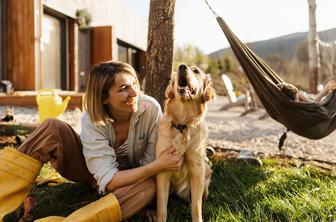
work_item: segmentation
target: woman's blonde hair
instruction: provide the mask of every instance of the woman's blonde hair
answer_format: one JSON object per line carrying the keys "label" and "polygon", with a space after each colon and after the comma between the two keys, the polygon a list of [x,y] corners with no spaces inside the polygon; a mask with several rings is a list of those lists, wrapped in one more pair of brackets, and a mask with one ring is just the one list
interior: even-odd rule
{"label": "woman's blonde hair", "polygon": [[109,61],[107,62],[103,62],[94,66],[89,76],[84,100],[84,107],[90,116],[91,120],[94,124],[103,125],[107,124],[107,122],[112,121],[112,119],[108,111],[107,105],[103,103],[108,97],[108,92],[110,88],[114,85],[116,76],[119,73],[127,73],[135,77],[139,86],[139,82],[136,73],[132,66],[126,63],[115,61]]}

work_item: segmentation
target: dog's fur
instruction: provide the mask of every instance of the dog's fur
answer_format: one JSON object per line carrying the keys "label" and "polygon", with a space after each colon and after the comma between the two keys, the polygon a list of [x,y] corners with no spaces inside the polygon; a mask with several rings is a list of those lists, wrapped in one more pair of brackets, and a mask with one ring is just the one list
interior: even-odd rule
{"label": "dog's fur", "polygon": [[184,65],[180,65],[178,72],[174,74],[166,90],[166,96],[165,111],[163,116],[160,121],[158,129],[158,139],[156,149],[156,153],[157,157],[166,149],[173,145],[176,149],[179,155],[183,156],[184,160],[180,171],[169,171],[163,172],[157,175],[157,218],[159,222],[163,222],[167,220],[167,203],[170,190],[175,191],[179,197],[191,202],[192,208],[192,221],[202,221],[202,198],[205,199],[208,194],[208,187],[210,182],[211,172],[210,166],[206,162],[206,149],[208,133],[206,125],[204,123],[204,119],[206,111],[206,102],[215,98],[215,92],[206,76],[201,70],[196,67],[188,67]]}

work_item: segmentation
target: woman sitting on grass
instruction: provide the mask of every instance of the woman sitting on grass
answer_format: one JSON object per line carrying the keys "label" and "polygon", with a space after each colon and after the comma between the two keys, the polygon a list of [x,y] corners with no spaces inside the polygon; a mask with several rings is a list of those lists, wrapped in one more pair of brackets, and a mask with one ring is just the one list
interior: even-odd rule
{"label": "woman sitting on grass", "polygon": [[287,83],[281,83],[277,84],[277,85],[284,95],[291,100],[295,101],[312,103],[313,102],[320,102],[324,97],[333,92],[336,88],[336,80],[329,80],[320,92],[320,93],[315,96],[314,99],[309,98],[305,93],[297,89],[294,85]]}
{"label": "woman sitting on grass", "polygon": [[156,194],[156,184],[152,176],[162,171],[179,169],[182,162],[180,157],[174,155],[174,148],[169,149],[155,161],[155,145],[157,138],[157,124],[162,113],[159,105],[153,98],[140,93],[138,80],[134,69],[127,64],[119,62],[104,62],[94,67],[89,77],[86,91],[85,102],[87,111],[83,116],[81,122],[81,133],[80,137],[67,123],[54,119],[49,119],[43,122],[27,139],[17,150],[6,148],[0,154],[0,222],[4,216],[17,208],[30,191],[43,164],[49,161],[54,168],[64,177],[72,181],[85,183],[91,186],[104,196],[100,199],[76,211],[67,217],[67,221],[91,221],[110,222],[124,220],[130,217],[150,203]]}

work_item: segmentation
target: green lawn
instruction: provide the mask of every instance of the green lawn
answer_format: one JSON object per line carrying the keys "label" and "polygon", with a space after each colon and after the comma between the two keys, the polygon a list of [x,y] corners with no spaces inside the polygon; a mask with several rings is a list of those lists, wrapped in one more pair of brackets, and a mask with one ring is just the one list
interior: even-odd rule
{"label": "green lawn", "polygon": [[[336,220],[336,172],[326,172],[315,168],[305,167],[280,167],[275,160],[263,160],[264,166],[260,168],[241,165],[230,164],[223,161],[213,161],[213,175],[210,187],[210,194],[203,206],[203,213],[204,221],[218,222],[229,221],[279,221],[283,222],[288,221],[332,221]],[[32,194],[37,198],[37,206],[35,212],[36,217],[41,217],[51,215],[67,215],[76,209],[98,198],[98,195],[88,187],[82,185],[70,183],[66,183],[58,186],[50,187],[44,185],[34,187]],[[190,207],[174,196],[171,196],[168,207],[169,211],[168,221],[174,222],[191,221]],[[141,222],[146,220],[141,216],[137,215],[129,220],[131,222]],[[10,216],[5,219],[5,222],[16,221]],[[50,170],[44,169],[43,174],[47,175]]]}

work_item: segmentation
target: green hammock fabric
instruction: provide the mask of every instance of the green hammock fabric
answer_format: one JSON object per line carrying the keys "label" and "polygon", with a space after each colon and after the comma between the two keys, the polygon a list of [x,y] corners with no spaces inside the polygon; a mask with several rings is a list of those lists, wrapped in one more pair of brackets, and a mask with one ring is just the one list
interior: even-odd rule
{"label": "green hammock fabric", "polygon": [[245,44],[240,41],[230,29],[221,17],[217,16],[217,21],[222,29],[232,49],[253,87],[269,115],[275,120],[283,124],[290,130],[301,136],[311,139],[320,139],[330,134],[336,127],[336,94],[335,92],[331,94],[320,103],[308,103],[296,102],[289,99],[283,94],[277,86],[278,83],[284,82],[264,61],[250,50]]}

